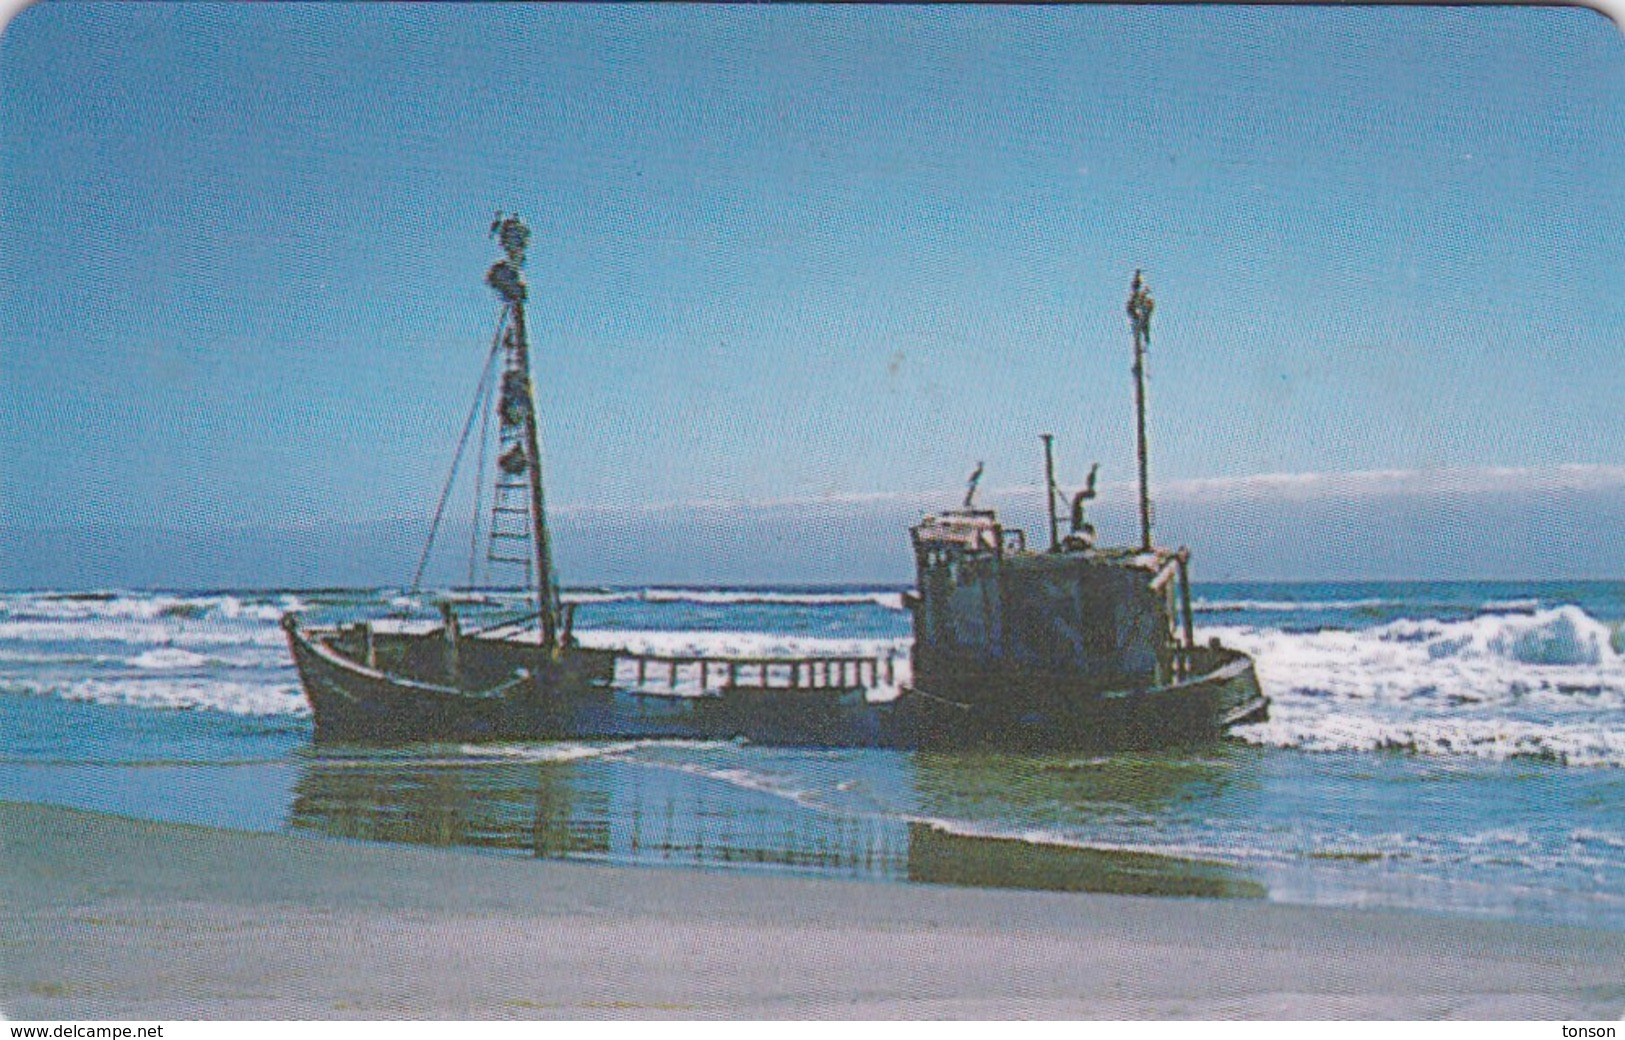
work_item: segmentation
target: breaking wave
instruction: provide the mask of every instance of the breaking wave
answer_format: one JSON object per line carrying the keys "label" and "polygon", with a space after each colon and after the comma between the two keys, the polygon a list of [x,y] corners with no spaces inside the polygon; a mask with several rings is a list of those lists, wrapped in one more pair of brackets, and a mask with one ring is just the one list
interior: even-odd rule
{"label": "breaking wave", "polygon": [[1363,630],[1329,629],[1295,634],[1266,628],[1210,628],[1203,630],[1253,654],[1272,704],[1270,720],[1235,730],[1241,738],[1261,744],[1321,751],[1401,750],[1430,755],[1542,759],[1580,766],[1625,766],[1625,662],[1611,644],[1612,630],[1577,607],[1565,606],[1528,613],[1487,614],[1463,621],[1402,620]]}
{"label": "breaking wave", "polygon": [[275,625],[264,623],[245,625],[165,620],[22,620],[0,619],[0,641],[52,643],[103,642],[135,644],[202,646],[245,646],[282,647],[286,638]]}
{"label": "breaking wave", "polygon": [[36,593],[0,597],[0,617],[10,621],[48,621],[127,620],[139,621],[174,620],[200,620],[257,622],[276,621],[285,613],[305,609],[305,604],[294,595],[281,595],[272,600],[257,598],[244,599],[233,595],[194,596],[136,593],[104,593],[82,594]]}
{"label": "breaking wave", "polygon": [[1617,655],[1610,644],[1612,629],[1572,605],[1522,616],[1487,615],[1449,627],[1438,622],[1410,622],[1394,626],[1393,638],[1427,640],[1430,657],[1491,658],[1537,665],[1618,665]]}
{"label": "breaking wave", "polygon": [[146,651],[130,659],[128,663],[134,667],[157,670],[166,669],[184,669],[201,667],[210,663],[211,659],[200,654],[176,647],[162,647]]}
{"label": "breaking wave", "polygon": [[170,646],[225,646],[234,645],[281,646],[283,639],[275,624],[284,613],[307,609],[296,596],[242,597],[228,595],[196,596],[132,593],[65,594],[37,593],[0,596],[0,642],[67,643],[100,642]]}
{"label": "breaking wave", "polygon": [[19,692],[58,696],[66,700],[146,708],[217,711],[244,716],[309,716],[309,707],[296,682],[266,683],[230,681],[200,677],[104,678],[78,680],[63,685],[35,683]]}

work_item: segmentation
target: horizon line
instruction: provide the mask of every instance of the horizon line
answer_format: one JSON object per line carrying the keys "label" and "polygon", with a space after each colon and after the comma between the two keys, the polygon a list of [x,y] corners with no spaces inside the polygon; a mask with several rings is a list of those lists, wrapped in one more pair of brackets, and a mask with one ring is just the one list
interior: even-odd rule
{"label": "horizon line", "polygon": [[[1235,476],[1183,478],[1152,484],[1152,498],[1176,502],[1213,501],[1296,502],[1437,496],[1595,492],[1625,487],[1625,465],[1606,463],[1565,463],[1545,466],[1482,466],[1259,473]],[[956,508],[963,492],[954,487],[925,490],[839,492],[750,499],[701,498],[638,502],[565,503],[548,507],[549,515],[556,518],[677,513],[741,514],[802,508],[907,505],[934,512]],[[335,527],[422,522],[422,515],[395,514],[364,517],[310,517],[266,523],[231,520],[209,524],[213,530],[264,531],[301,531]],[[0,519],[0,530],[31,532],[110,530],[185,532],[197,529],[192,525],[122,524],[116,521],[94,526],[53,523],[20,523]],[[1134,481],[1101,482],[1095,506],[1132,503],[1138,491]],[[1029,481],[984,489],[984,499],[1020,500],[1042,496],[1042,484]]]}
{"label": "horizon line", "polygon": [[[292,586],[281,585],[251,586],[200,585],[196,586],[118,585],[72,588],[56,586],[0,587],[0,595],[43,595],[74,596],[130,594],[172,594],[196,596],[223,596],[243,594],[279,595],[391,591],[406,595],[428,595],[447,592],[531,592],[510,586],[467,586],[437,583],[414,590],[399,584],[373,584]],[[746,583],[734,584],[682,583],[591,583],[560,585],[560,592],[606,591],[614,593],[648,591],[738,592],[806,592],[810,594],[848,590],[883,591],[904,591],[916,588],[913,582],[858,581],[821,583],[794,582],[781,584]],[[1193,589],[1204,585],[1338,586],[1413,584],[1418,585],[1532,585],[1625,584],[1625,574],[1608,577],[1565,578],[1403,578],[1387,577],[1348,579],[1269,578],[1192,580]]]}

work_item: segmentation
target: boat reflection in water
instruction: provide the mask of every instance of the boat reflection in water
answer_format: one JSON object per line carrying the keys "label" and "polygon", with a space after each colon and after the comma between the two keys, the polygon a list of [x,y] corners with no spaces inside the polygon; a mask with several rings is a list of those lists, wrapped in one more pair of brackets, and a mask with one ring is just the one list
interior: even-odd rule
{"label": "boat reflection in water", "polygon": [[476,849],[537,857],[632,865],[761,870],[802,875],[1008,888],[1215,897],[1261,897],[1266,891],[1244,871],[1222,863],[1092,845],[1063,835],[1089,832],[1091,819],[1177,812],[1230,773],[1225,764],[1190,760],[1125,758],[1079,763],[1018,757],[885,752],[793,753],[730,746],[714,753],[649,745],[573,759],[580,745],[534,745],[502,748],[326,749],[307,760],[296,784],[292,827],[342,838]]}
{"label": "boat reflection in water", "polygon": [[1267,894],[1263,886],[1224,864],[1145,852],[1041,843],[1023,839],[954,833],[933,824],[910,824],[907,880],[972,887],[1016,888],[1137,895],[1261,898]]}

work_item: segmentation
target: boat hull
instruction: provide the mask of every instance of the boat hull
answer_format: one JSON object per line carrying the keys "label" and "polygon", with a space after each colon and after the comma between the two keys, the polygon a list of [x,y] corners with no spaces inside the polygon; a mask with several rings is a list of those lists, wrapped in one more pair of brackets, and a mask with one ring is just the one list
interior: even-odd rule
{"label": "boat hull", "polygon": [[909,688],[891,701],[870,702],[861,687],[802,689],[747,687],[700,695],[618,689],[613,681],[616,652],[575,648],[545,656],[534,644],[466,640],[460,648],[462,672],[481,678],[479,688],[465,688],[432,673],[443,646],[437,635],[396,636],[380,656],[416,667],[410,677],[357,660],[341,635],[304,629],[289,617],[284,627],[313,715],[318,742],[397,744],[430,741],[506,741],[628,739],[742,740],[765,745],[819,747],[1046,749],[1102,750],[1179,745],[1214,740],[1232,725],[1260,719],[1268,709],[1250,659],[1236,651],[1214,649],[1209,672],[1165,687],[1071,697],[1062,689],[1041,700],[985,700],[973,705]]}
{"label": "boat hull", "polygon": [[1259,685],[1253,660],[1245,654],[1225,647],[1204,647],[1194,653],[1187,678],[1177,682],[1141,688],[1100,690],[1084,688],[1061,675],[1029,673],[1016,669],[978,671],[970,661],[958,669],[933,669],[921,682],[912,708],[921,716],[908,724],[919,746],[977,747],[1016,750],[1119,750],[1183,746],[1217,739],[1234,726],[1267,719],[1268,702]]}

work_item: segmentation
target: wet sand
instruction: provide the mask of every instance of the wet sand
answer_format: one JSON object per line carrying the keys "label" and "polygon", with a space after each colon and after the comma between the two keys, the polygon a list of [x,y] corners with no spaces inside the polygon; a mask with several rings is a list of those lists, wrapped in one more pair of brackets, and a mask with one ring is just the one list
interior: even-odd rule
{"label": "wet sand", "polygon": [[1617,1019],[1625,1009],[1625,934],[1385,911],[1288,907],[1258,901],[986,890],[614,868],[152,823],[34,805],[0,803],[0,1002],[7,1017],[27,1019],[717,1017],[758,1018],[1335,1018]]}

